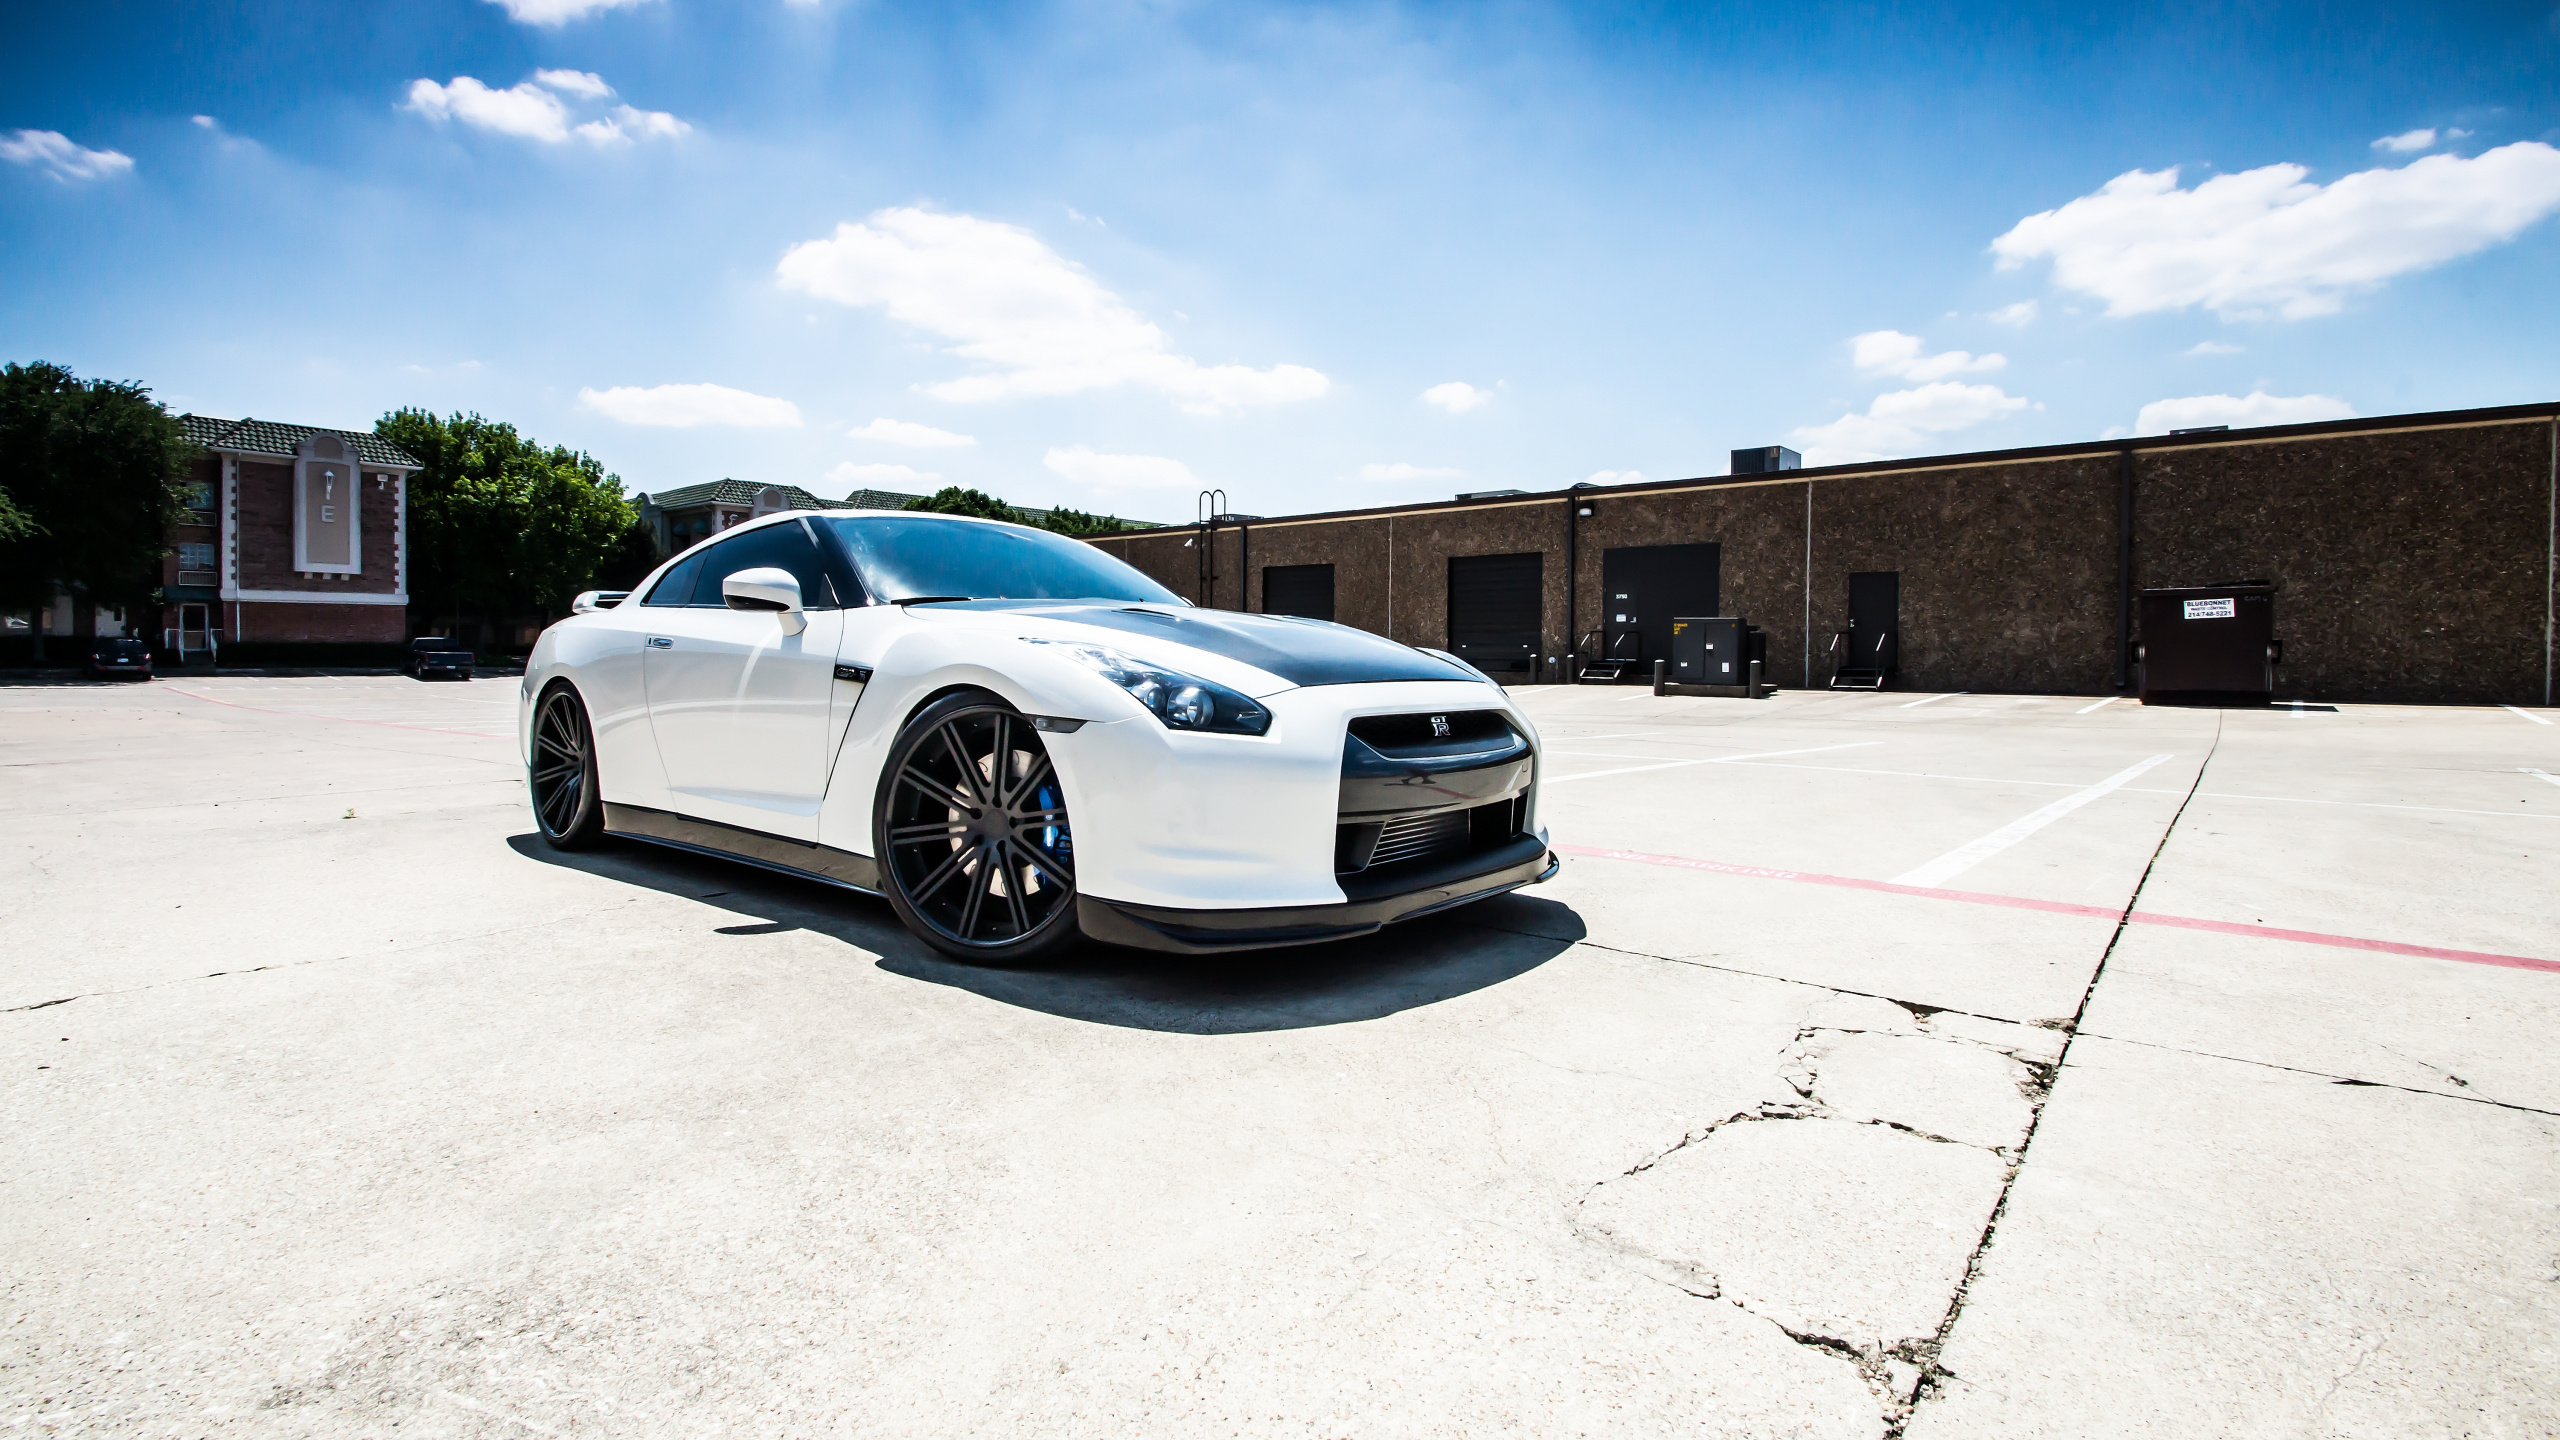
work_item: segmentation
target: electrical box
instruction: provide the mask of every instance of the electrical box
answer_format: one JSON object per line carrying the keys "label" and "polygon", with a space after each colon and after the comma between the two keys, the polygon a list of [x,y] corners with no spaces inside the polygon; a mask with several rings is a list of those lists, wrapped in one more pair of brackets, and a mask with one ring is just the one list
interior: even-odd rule
{"label": "electrical box", "polygon": [[1670,683],[1688,685],[1740,686],[1747,683],[1747,639],[1749,628],[1744,620],[1732,617],[1675,617],[1672,622]]}
{"label": "electrical box", "polygon": [[2135,654],[2140,667],[2139,699],[2146,704],[2266,705],[2272,701],[2274,667],[2281,661],[2281,645],[2273,633],[2273,585],[2253,582],[2216,586],[2146,589],[2139,596],[2140,635]]}

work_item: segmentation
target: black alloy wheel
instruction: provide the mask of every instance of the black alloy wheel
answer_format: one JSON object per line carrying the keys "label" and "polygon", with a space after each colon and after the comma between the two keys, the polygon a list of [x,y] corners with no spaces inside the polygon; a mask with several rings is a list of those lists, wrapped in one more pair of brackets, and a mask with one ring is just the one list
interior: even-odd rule
{"label": "black alloy wheel", "polygon": [[543,840],[554,849],[579,850],[594,847],[604,835],[592,731],[579,695],[564,683],[545,694],[535,717],[529,777],[533,808]]}
{"label": "black alloy wheel", "polygon": [[907,927],[945,954],[974,963],[1023,963],[1053,956],[1078,940],[1072,839],[1062,786],[1039,735],[1023,716],[984,692],[962,692],[937,701],[914,718],[893,747],[875,806],[875,847],[887,896]]}

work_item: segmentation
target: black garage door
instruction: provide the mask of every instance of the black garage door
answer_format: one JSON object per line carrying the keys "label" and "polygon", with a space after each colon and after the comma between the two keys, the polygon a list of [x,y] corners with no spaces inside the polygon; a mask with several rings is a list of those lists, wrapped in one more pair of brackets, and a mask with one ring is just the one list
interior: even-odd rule
{"label": "black garage door", "polygon": [[1334,618],[1334,567],[1328,564],[1265,567],[1263,579],[1264,613],[1302,617],[1331,622]]}
{"label": "black garage door", "polygon": [[1534,673],[1540,648],[1543,553],[1530,553],[1450,558],[1449,563],[1448,650],[1491,673]]}

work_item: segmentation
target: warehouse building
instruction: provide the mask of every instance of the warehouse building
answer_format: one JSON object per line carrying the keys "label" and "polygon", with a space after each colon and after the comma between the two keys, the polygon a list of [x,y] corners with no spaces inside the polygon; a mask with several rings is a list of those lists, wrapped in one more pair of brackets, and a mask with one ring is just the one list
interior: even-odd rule
{"label": "warehouse building", "polygon": [[2560,405],[2536,405],[2165,436],[1806,469],[1781,450],[1740,451],[1730,476],[1534,493],[1483,494],[1430,504],[1219,522],[1094,541],[1185,596],[1215,607],[1316,616],[1465,655],[1509,684],[1649,677],[1675,616],[1741,616],[1765,634],[1765,676],[1782,685],[1822,686],[1872,660],[1889,689],[2102,694],[2137,684],[2142,591],[2251,582],[2273,587],[2279,694],[2332,700],[2550,704],[2554,666],[2555,520],[2560,520]]}

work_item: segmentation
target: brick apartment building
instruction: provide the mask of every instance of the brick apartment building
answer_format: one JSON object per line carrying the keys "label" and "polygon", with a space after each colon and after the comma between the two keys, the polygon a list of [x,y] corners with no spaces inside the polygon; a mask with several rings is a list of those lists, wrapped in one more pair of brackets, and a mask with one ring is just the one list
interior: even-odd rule
{"label": "brick apartment building", "polygon": [[369,432],[185,415],[185,435],[208,452],[187,478],[187,515],[171,532],[171,553],[164,561],[160,644],[187,657],[237,642],[399,642],[407,637],[407,480],[420,467],[417,459]]}

